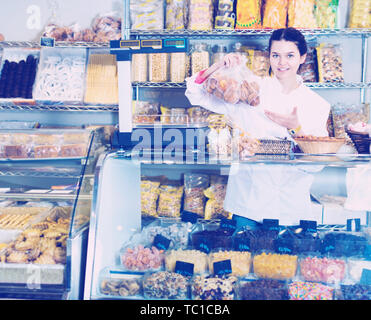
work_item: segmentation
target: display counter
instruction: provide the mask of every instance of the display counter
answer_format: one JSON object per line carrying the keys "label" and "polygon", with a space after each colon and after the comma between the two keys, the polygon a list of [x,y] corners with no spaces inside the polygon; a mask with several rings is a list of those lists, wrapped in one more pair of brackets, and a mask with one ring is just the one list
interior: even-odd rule
{"label": "display counter", "polygon": [[[346,294],[359,286],[365,286],[362,271],[370,269],[369,253],[370,237],[370,205],[363,191],[367,191],[371,183],[367,173],[371,170],[369,155],[350,154],[314,155],[301,154],[279,155],[256,155],[248,157],[243,161],[200,159],[194,153],[192,157],[150,152],[148,157],[137,157],[131,152],[117,151],[102,155],[97,163],[89,235],[84,299],[267,299],[272,300],[305,298],[297,293],[306,290],[306,299],[352,299]],[[254,185],[254,192],[263,192],[267,197],[261,208],[268,207],[269,211],[262,209],[254,224],[243,217],[235,218],[235,213],[226,210],[226,198],[233,186],[228,185],[236,180],[231,178],[243,167],[251,168],[255,172],[272,177],[272,172],[283,172],[277,185],[282,184],[288,172],[305,173],[310,182],[307,191],[309,208],[294,208],[289,205],[295,205],[295,199],[285,198],[286,190],[275,190],[275,185]],[[314,267],[321,267],[320,273],[324,278],[310,278]],[[240,187],[240,193],[234,194],[236,203],[249,192]],[[333,205],[337,206],[336,218],[325,217],[332,214]],[[293,220],[287,220],[291,210],[297,214]],[[255,208],[248,202],[247,215]],[[357,277],[350,276],[352,268]],[[363,296],[370,296],[369,288]],[[356,273],[353,263],[359,267]]]}

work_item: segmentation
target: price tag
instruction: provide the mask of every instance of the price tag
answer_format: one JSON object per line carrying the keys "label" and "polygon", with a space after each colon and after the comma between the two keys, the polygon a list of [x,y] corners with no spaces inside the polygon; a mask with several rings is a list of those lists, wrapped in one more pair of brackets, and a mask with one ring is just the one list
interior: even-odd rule
{"label": "price tag", "polygon": [[300,227],[304,230],[302,231],[307,231],[313,233],[317,232],[317,223],[316,221],[306,220],[300,220]]}
{"label": "price tag", "polygon": [[334,251],[335,249],[335,239],[331,238],[332,239],[327,239],[323,241],[322,246],[322,252],[325,253],[330,253]]}
{"label": "price tag", "polygon": [[236,229],[237,223],[235,220],[223,218],[221,220],[220,227],[221,229],[229,231],[233,233]]}
{"label": "price tag", "polygon": [[354,219],[347,219],[347,231],[354,231],[359,232],[361,228],[361,226],[360,219],[358,218]]}
{"label": "price tag", "polygon": [[234,249],[238,251],[250,251],[250,240],[251,239],[247,238],[238,237],[234,239]]}
{"label": "price tag", "polygon": [[212,246],[211,242],[209,241],[211,240],[206,237],[200,237],[196,243],[196,249],[197,249],[205,253],[210,253]]}
{"label": "price tag", "polygon": [[263,226],[262,224],[263,229],[268,230],[279,230],[279,220],[277,219],[263,219]]}
{"label": "price tag", "polygon": [[194,264],[182,261],[176,261],[175,267],[174,271],[184,276],[193,276],[194,272]]}
{"label": "price tag", "polygon": [[167,250],[169,247],[171,240],[159,234],[157,234],[154,239],[153,244],[157,249],[162,250]]}
{"label": "price tag", "polygon": [[290,239],[276,239],[274,242],[275,251],[278,253],[283,254],[289,254],[293,253],[293,241]]}
{"label": "price tag", "polygon": [[232,273],[231,261],[229,258],[228,260],[224,260],[216,262],[213,263],[214,273],[216,275],[220,276]]}
{"label": "price tag", "polygon": [[54,47],[55,45],[55,39],[51,37],[41,37],[40,40],[40,46],[45,47]]}

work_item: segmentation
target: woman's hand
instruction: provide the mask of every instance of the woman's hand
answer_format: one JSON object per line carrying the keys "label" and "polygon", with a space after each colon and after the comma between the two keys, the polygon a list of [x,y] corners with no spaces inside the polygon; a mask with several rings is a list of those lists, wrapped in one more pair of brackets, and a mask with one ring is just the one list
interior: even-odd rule
{"label": "woman's hand", "polygon": [[287,114],[282,114],[273,112],[266,110],[264,110],[265,115],[271,120],[279,125],[284,127],[288,129],[294,129],[299,127],[300,126],[297,113],[297,107],[294,107],[293,111],[291,113]]}

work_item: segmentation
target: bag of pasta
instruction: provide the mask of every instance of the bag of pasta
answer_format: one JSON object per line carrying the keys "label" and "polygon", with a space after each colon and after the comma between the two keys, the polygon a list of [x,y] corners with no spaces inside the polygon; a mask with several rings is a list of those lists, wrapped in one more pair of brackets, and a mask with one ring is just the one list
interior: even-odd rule
{"label": "bag of pasta", "polygon": [[155,181],[151,180],[148,178],[143,178],[141,181],[141,211],[143,216],[147,216],[158,217],[157,212],[157,202],[159,194],[159,191],[160,181]]}
{"label": "bag of pasta", "polygon": [[236,104],[240,102],[248,104],[252,106],[256,106],[260,104],[260,99],[259,94],[260,88],[252,71],[248,69],[246,62],[246,58],[242,57],[240,64],[233,67],[223,67],[209,76],[207,80],[204,82],[204,86],[207,92],[214,95],[218,98],[232,104]]}
{"label": "bag of pasta", "polygon": [[159,217],[180,217],[180,213],[182,201],[183,191],[184,187],[178,182],[169,183],[159,186],[159,197],[158,204],[157,213]]}

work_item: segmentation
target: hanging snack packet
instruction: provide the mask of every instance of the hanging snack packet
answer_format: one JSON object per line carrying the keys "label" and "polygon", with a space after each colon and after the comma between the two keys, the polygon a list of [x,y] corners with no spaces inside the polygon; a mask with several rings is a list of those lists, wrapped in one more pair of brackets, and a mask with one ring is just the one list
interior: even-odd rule
{"label": "hanging snack packet", "polygon": [[200,216],[204,216],[204,212],[205,198],[204,191],[209,185],[209,176],[204,174],[192,173],[185,173],[184,176],[184,210],[190,212],[195,213]]}
{"label": "hanging snack packet", "polygon": [[173,30],[178,30],[185,29],[186,23],[186,0],[166,0],[166,29]]}
{"label": "hanging snack packet", "polygon": [[260,89],[258,83],[255,81],[253,73],[249,70],[246,64],[246,59],[241,58],[241,64],[234,67],[227,68],[223,67],[219,70],[211,75],[204,83],[204,86],[207,92],[229,103],[234,104],[241,102],[246,103],[252,106],[257,106],[260,102],[259,91]]}
{"label": "hanging snack packet", "polygon": [[316,0],[315,7],[315,15],[317,23],[317,27],[320,28],[335,28],[337,27],[338,17],[338,12],[339,0]]}
{"label": "hanging snack packet", "polygon": [[317,24],[316,25],[316,20],[314,14],[314,10],[315,0],[289,0],[288,17],[288,27],[299,28],[316,28]]}
{"label": "hanging snack packet", "polygon": [[188,0],[188,15],[189,19],[188,24],[188,30],[213,30],[213,17],[214,11],[213,0]]}
{"label": "hanging snack packet", "polygon": [[287,15],[288,7],[288,0],[266,0],[264,8],[263,21],[263,28],[273,28],[271,29],[285,28],[286,26]]}
{"label": "hanging snack packet", "polygon": [[236,9],[236,29],[261,29],[261,0],[237,0]]}
{"label": "hanging snack packet", "polygon": [[371,1],[369,0],[352,0],[351,3],[351,8],[349,18],[349,28],[371,28]]}

